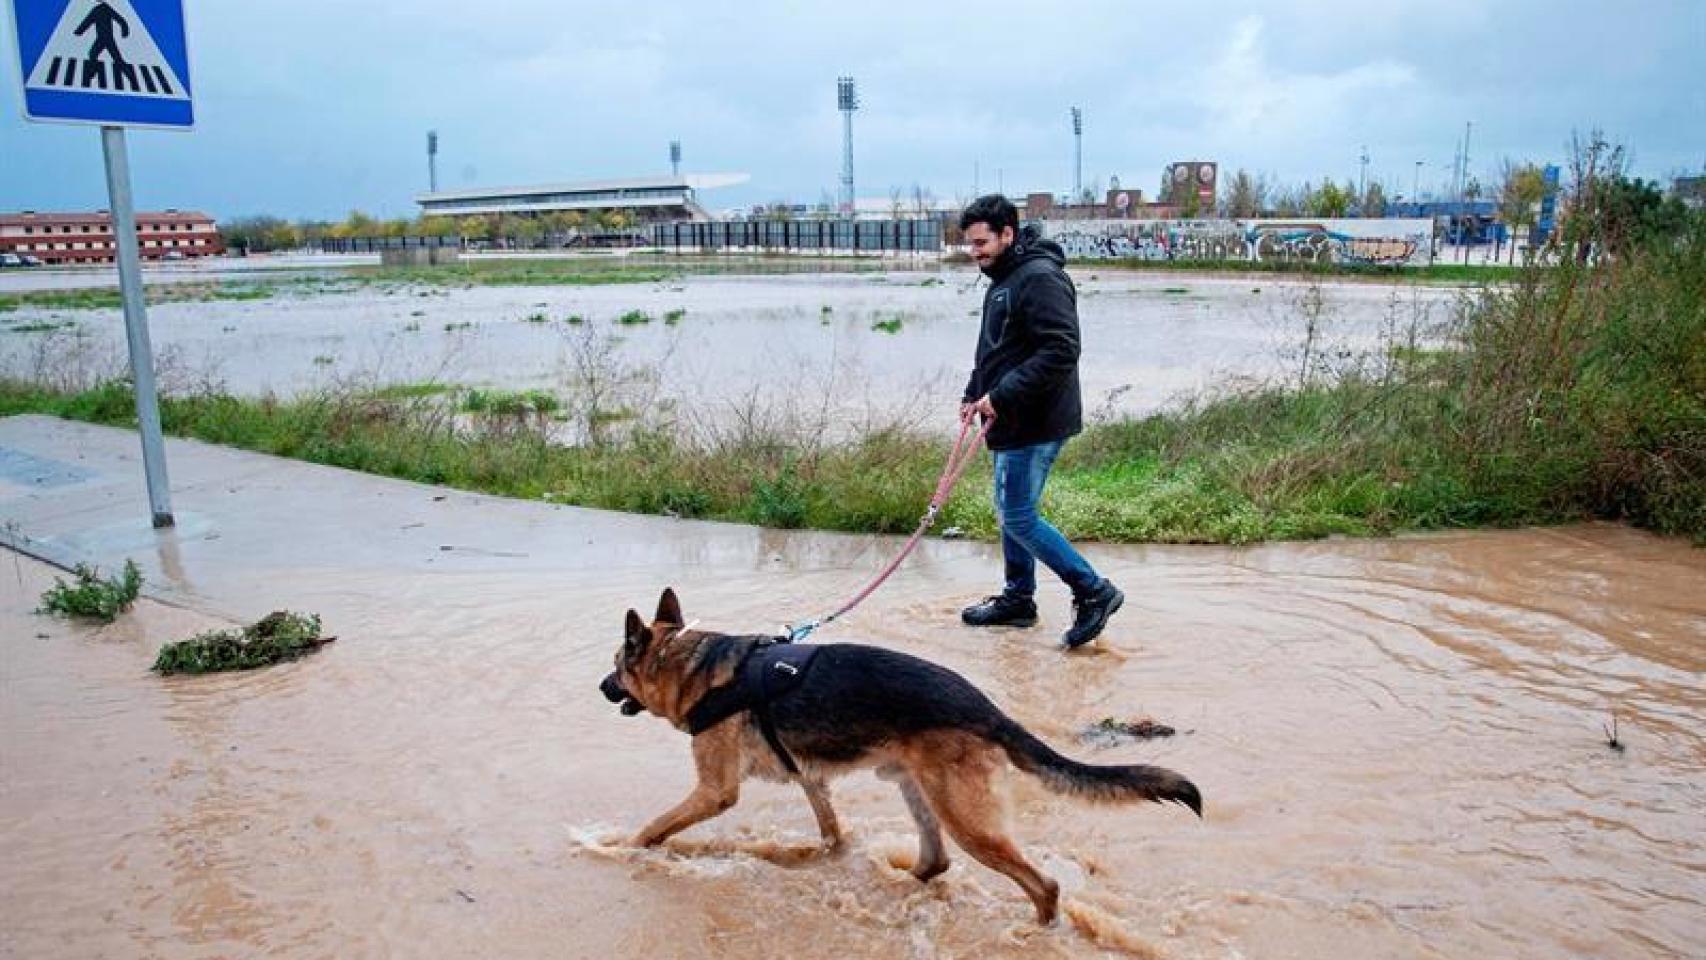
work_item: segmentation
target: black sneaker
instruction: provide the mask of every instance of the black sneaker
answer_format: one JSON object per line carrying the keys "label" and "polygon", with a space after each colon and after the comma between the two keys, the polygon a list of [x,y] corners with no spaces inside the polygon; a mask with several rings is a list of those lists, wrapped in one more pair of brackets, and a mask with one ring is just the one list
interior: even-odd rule
{"label": "black sneaker", "polygon": [[1004,593],[988,597],[983,601],[962,610],[962,621],[969,626],[1002,626],[1031,627],[1037,622],[1037,608],[1032,598],[1015,596]]}
{"label": "black sneaker", "polygon": [[1123,605],[1124,594],[1105,578],[1094,591],[1087,595],[1073,598],[1074,624],[1062,637],[1062,645],[1068,649],[1075,649],[1089,643],[1101,633],[1109,618]]}

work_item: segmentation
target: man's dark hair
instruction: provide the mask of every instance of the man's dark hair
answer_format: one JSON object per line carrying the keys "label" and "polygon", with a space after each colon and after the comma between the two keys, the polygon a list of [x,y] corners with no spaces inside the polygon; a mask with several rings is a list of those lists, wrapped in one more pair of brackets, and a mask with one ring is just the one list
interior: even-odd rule
{"label": "man's dark hair", "polygon": [[960,230],[964,230],[973,224],[981,222],[987,224],[992,232],[999,234],[1005,226],[1017,231],[1019,224],[1018,210],[1013,203],[999,193],[982,196],[973,201],[962,213],[959,219]]}

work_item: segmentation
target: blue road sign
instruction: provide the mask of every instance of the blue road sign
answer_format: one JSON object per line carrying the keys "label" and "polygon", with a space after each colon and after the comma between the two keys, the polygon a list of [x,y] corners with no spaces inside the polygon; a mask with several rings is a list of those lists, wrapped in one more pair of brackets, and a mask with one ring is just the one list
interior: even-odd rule
{"label": "blue road sign", "polygon": [[1547,165],[1543,170],[1543,192],[1538,219],[1535,229],[1537,243],[1544,243],[1550,238],[1555,229],[1555,222],[1561,170],[1557,165]]}
{"label": "blue road sign", "polygon": [[193,126],[193,101],[182,0],[4,0],[11,12],[23,90],[24,115],[31,120],[134,126],[185,128]]}

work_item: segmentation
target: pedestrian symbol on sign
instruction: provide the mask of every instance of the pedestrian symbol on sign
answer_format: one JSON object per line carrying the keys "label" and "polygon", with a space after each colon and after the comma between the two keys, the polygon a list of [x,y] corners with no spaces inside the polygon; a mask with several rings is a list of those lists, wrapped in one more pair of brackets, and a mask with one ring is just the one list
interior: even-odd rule
{"label": "pedestrian symbol on sign", "polygon": [[187,99],[184,86],[128,0],[85,0],[69,3],[26,83],[26,90],[104,93],[167,99]]}

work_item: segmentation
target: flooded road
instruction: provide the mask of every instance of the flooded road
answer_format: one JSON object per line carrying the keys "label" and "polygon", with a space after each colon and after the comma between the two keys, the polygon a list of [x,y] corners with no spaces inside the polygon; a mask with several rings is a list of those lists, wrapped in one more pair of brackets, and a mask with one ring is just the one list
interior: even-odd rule
{"label": "flooded road", "polygon": [[[1017,772],[1009,777],[1014,835],[1065,891],[1063,923],[1039,930],[1018,888],[952,849],[954,868],[926,888],[905,875],[915,838],[894,788],[866,774],[838,782],[834,796],[853,849],[834,860],[809,855],[816,827],[797,789],[749,783],[737,808],[652,853],[624,850],[618,840],[685,793],[692,779],[686,738],[653,717],[623,718],[596,693],[629,605],[649,613],[661,586],[673,583],[702,627],[752,632],[818,612],[857,588],[897,541],[597,514],[354,477],[360,496],[320,499],[296,480],[337,472],[295,464],[185,497],[185,521],[175,535],[109,532],[80,542],[136,556],[167,597],[102,630],[31,615],[51,575],[41,564],[0,553],[0,957],[1169,957],[1701,957],[1706,938],[1706,555],[1686,545],[1611,526],[1228,548],[1091,546],[1090,555],[1131,597],[1095,654],[1064,656],[1052,644],[1066,620],[1066,597],[1049,593],[1039,628],[992,634],[958,626],[957,606],[987,591],[999,561],[990,545],[930,541],[893,581],[821,641],[872,641],[959,669],[1037,734],[1082,760],[1157,763],[1190,775],[1207,798],[1203,823],[1176,807],[1094,808],[1060,799]],[[204,609],[252,617],[278,605],[319,612],[339,641],[308,660],[252,674],[161,680],[145,672],[159,643],[220,621]],[[309,524],[343,524],[349,538],[320,549],[206,505],[243,489],[292,502]],[[1077,740],[1089,723],[1148,716],[1177,727],[1176,737],[1106,748]]]}
{"label": "flooded road", "polygon": [[[338,385],[377,386],[421,382],[554,391],[570,406],[589,388],[588,375],[631,386],[622,401],[635,408],[720,412],[755,403],[768,411],[843,414],[951,407],[961,394],[970,365],[985,285],[974,269],[966,267],[926,271],[745,277],[689,276],[661,283],[580,286],[444,288],[334,280],[288,285],[264,300],[162,303],[149,308],[150,323],[166,389],[180,392],[215,385],[240,396],[291,395]],[[1170,276],[1075,268],[1083,330],[1082,378],[1088,414],[1144,415],[1186,392],[1243,378],[1282,376],[1297,369],[1306,313],[1317,317],[1316,365],[1329,355],[1340,366],[1376,347],[1387,328],[1415,326],[1423,338],[1449,315],[1456,290],[1349,282],[1310,285],[1271,277]],[[117,375],[125,364],[120,311],[25,308],[0,317],[0,373],[37,381]],[[1318,290],[1318,310],[1306,306]]]}

